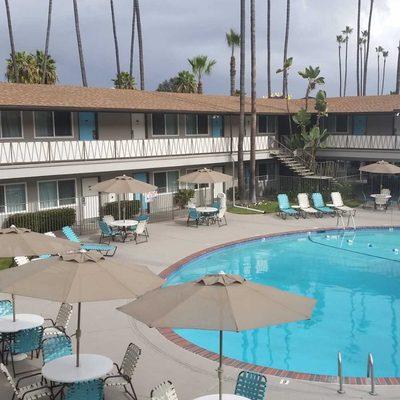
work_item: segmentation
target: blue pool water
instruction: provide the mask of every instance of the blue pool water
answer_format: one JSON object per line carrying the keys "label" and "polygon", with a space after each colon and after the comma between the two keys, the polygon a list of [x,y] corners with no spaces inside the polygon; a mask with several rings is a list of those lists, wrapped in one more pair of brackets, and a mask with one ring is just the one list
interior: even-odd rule
{"label": "blue pool water", "polygon": [[[315,298],[317,303],[311,320],[236,333],[226,332],[224,336],[224,355],[242,361],[275,368],[308,373],[333,375],[337,373],[337,352],[342,351],[344,374],[348,376],[365,376],[369,351],[374,355],[376,376],[400,376],[400,231],[391,229],[370,229],[348,232],[328,231],[308,234],[298,234],[258,240],[223,248],[194,259],[170,276],[167,284],[175,284],[193,280],[205,274],[221,272],[239,274],[252,281],[273,286],[294,293]],[[191,330],[177,330],[178,334],[200,346],[214,352],[218,352],[218,332]]]}

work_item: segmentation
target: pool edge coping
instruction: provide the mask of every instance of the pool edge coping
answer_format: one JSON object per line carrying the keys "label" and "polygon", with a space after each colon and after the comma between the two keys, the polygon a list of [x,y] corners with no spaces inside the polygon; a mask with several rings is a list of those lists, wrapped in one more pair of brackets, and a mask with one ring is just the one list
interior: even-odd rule
{"label": "pool edge coping", "polygon": [[[233,246],[238,244],[277,237],[308,233],[309,232],[344,230],[342,228],[314,228],[259,235],[251,237],[223,243],[200,250],[181,259],[171,265],[159,273],[159,276],[165,279],[178,270],[184,265],[191,261],[207,254],[212,253],[222,248]],[[326,383],[338,383],[338,377],[335,375],[330,375],[312,374],[273,368],[245,362],[225,356],[223,360],[224,365],[256,372],[262,374],[285,378]],[[219,358],[218,354],[205,349],[187,340],[169,328],[157,328],[160,334],[168,340],[178,346],[193,353],[216,362]],[[370,379],[366,377],[350,377],[346,376],[343,380],[344,384],[361,385],[370,385]],[[381,385],[400,385],[400,377],[377,377],[374,384]],[[357,227],[356,230],[379,229],[399,229],[400,226],[369,226]],[[349,231],[354,229],[345,229]]]}

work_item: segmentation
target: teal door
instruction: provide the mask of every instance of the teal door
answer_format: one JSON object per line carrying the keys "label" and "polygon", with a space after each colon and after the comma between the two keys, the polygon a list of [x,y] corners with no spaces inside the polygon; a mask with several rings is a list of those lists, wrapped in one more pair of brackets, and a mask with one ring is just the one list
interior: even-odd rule
{"label": "teal door", "polygon": [[353,134],[356,135],[363,135],[366,133],[367,121],[367,116],[360,115],[358,116],[354,116],[353,119]]}
{"label": "teal door", "polygon": [[220,115],[214,115],[211,117],[212,121],[212,137],[223,137],[223,117]]}
{"label": "teal door", "polygon": [[[146,197],[141,194],[137,194],[139,193],[135,194],[135,200],[137,200],[141,201],[141,208],[143,211],[147,210],[147,204],[145,198]],[[141,173],[135,173],[133,174],[133,178],[140,181],[148,183],[147,182],[147,173],[143,173],[145,172]]]}
{"label": "teal door", "polygon": [[79,112],[79,140],[89,141],[97,139],[96,138],[96,116],[94,112]]}

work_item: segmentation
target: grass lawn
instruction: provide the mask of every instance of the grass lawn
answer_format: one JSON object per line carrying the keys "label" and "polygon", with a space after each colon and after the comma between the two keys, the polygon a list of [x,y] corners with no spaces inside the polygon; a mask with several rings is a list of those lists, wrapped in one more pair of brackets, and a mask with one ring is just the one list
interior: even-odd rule
{"label": "grass lawn", "polygon": [[[278,203],[274,201],[268,201],[268,202],[256,205],[251,206],[251,208],[257,209],[265,213],[274,213],[278,211]],[[227,211],[233,213],[238,214],[260,214],[260,213],[250,210],[248,210],[236,207],[230,207]]]}
{"label": "grass lawn", "polygon": [[8,268],[11,264],[12,260],[12,258],[0,258],[0,270]]}

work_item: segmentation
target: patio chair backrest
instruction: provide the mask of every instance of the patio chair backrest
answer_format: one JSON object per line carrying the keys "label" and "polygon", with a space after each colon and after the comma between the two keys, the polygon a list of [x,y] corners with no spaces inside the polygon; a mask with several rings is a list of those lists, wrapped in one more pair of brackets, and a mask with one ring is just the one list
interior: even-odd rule
{"label": "patio chair backrest", "polygon": [[382,206],[387,204],[388,202],[388,198],[385,196],[387,195],[379,194],[375,197],[375,204],[378,205],[382,205]]}
{"label": "patio chair backrest", "polygon": [[141,349],[136,345],[132,343],[131,342],[128,346],[122,361],[121,366],[121,370],[123,374],[129,377],[132,377],[136,367],[141,354]]}
{"label": "patio chair backrest", "polygon": [[10,315],[13,313],[13,306],[11,301],[7,300],[1,300],[0,303],[0,317]]}
{"label": "patio chair backrest", "polygon": [[138,222],[139,221],[146,221],[148,222],[150,217],[148,216],[150,215],[145,214],[141,214],[136,218]]}
{"label": "patio chair backrest", "polygon": [[381,194],[383,195],[390,196],[391,194],[391,193],[390,189],[384,188],[382,189],[381,190]]}
{"label": "patio chair backrest", "polygon": [[252,372],[246,371],[241,371],[238,376],[235,389],[235,395],[243,396],[251,400],[264,400],[267,386],[267,379],[264,375]]}
{"label": "patio chair backrest", "polygon": [[299,206],[302,208],[310,208],[310,205],[308,195],[305,193],[300,193],[297,195]]}
{"label": "patio chair backrest", "polygon": [[278,194],[277,198],[278,200],[279,209],[281,210],[285,210],[291,208],[288,197],[286,194]]}
{"label": "patio chair backrest", "polygon": [[112,215],[104,215],[102,220],[108,225],[113,224],[111,223],[115,221],[115,219],[113,215]]}
{"label": "patio chair backrest", "polygon": [[99,220],[101,221],[97,222],[99,223],[99,225],[101,232],[104,236],[111,236],[112,234],[112,230],[108,224],[104,221]]}
{"label": "patio chair backrest", "polygon": [[14,256],[14,261],[17,266],[25,265],[26,264],[30,262],[29,258],[25,256],[16,256],[15,258]]}
{"label": "patio chair backrest", "polygon": [[331,195],[332,202],[335,207],[343,207],[344,205],[340,192],[332,192]]}
{"label": "patio chair backrest", "polygon": [[2,363],[0,363],[0,369],[4,374],[11,387],[12,387],[18,399],[22,397],[18,396],[19,391],[18,390],[15,382],[12,376],[5,365]]}
{"label": "patio chair backrest", "polygon": [[73,231],[72,227],[68,226],[64,226],[62,229],[63,234],[67,237],[67,239],[73,242],[80,243],[80,240],[76,233]]}
{"label": "patio chair backrest", "polygon": [[59,309],[55,322],[55,326],[57,327],[61,327],[65,329],[66,329],[69,323],[70,319],[72,315],[73,306],[71,304],[67,303],[62,303]]}
{"label": "patio chair backrest", "polygon": [[104,385],[102,380],[98,379],[99,380],[94,380],[76,383],[73,384],[68,387],[67,392],[65,398],[67,400],[103,400],[104,392]]}
{"label": "patio chair backrest", "polygon": [[160,384],[153,389],[150,394],[151,400],[178,400],[178,397],[174,386],[171,381],[165,381]]}
{"label": "patio chair backrest", "polygon": [[215,201],[212,203],[212,207],[218,209],[219,211],[220,207],[220,203],[217,201]]}
{"label": "patio chair backrest", "polygon": [[220,219],[224,218],[226,212],[226,208],[221,208],[218,211],[218,215],[216,216]]}
{"label": "patio chair backrest", "polygon": [[60,358],[60,357],[67,356],[72,354],[72,345],[71,340],[68,336],[64,335],[59,335],[43,340],[42,344],[42,348],[43,362],[45,364],[53,360]]}
{"label": "patio chair backrest", "polygon": [[138,235],[143,234],[145,232],[147,224],[147,222],[146,220],[143,220],[139,221],[136,227],[135,233]]}
{"label": "patio chair backrest", "polygon": [[197,208],[188,208],[189,217],[190,219],[197,220],[199,217],[199,215],[196,209]]}
{"label": "patio chair backrest", "polygon": [[34,328],[22,330],[15,333],[13,341],[10,346],[13,354],[24,353],[29,353],[35,350],[40,349],[42,341],[43,335],[43,327],[39,326]]}
{"label": "patio chair backrest", "polygon": [[312,199],[313,203],[316,208],[320,208],[325,207],[325,203],[323,199],[322,194],[317,192],[312,194]]}

